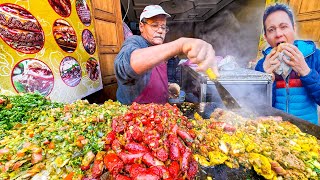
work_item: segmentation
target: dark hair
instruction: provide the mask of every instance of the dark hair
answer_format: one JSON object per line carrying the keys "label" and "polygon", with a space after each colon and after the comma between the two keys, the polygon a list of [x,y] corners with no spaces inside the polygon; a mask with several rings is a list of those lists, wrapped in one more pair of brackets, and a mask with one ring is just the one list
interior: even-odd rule
{"label": "dark hair", "polygon": [[266,8],[266,9],[263,16],[263,23],[264,33],[266,33],[266,31],[265,22],[268,16],[273,13],[277,11],[282,11],[286,12],[290,19],[292,26],[294,26],[294,20],[292,11],[289,6],[288,6],[284,4],[275,3],[277,4],[273,5],[272,5]]}

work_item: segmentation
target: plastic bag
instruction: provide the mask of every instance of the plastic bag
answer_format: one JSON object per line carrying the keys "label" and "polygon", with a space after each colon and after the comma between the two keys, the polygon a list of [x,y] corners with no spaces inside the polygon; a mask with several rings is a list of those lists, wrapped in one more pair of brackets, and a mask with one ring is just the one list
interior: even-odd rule
{"label": "plastic bag", "polygon": [[222,71],[227,71],[234,70],[239,68],[239,66],[236,61],[235,57],[228,55],[226,57],[221,60],[218,64],[218,69]]}

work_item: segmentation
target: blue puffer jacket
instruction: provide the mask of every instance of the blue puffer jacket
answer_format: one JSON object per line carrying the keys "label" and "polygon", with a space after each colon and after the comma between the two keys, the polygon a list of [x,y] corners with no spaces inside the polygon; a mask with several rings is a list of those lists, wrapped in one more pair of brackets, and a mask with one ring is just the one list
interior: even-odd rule
{"label": "blue puffer jacket", "polygon": [[[307,63],[311,70],[309,74],[305,76],[301,77],[295,72],[293,70],[285,81],[281,76],[276,75],[274,84],[273,85],[273,96],[272,103],[273,107],[279,109],[315,124],[319,125],[318,124],[317,104],[320,105],[320,50],[316,48],[314,42],[310,41],[295,40],[294,45],[301,51],[304,56]],[[257,64],[255,69],[259,71],[264,72],[263,65],[266,55],[270,53],[273,48],[269,47],[263,52],[264,56]]]}

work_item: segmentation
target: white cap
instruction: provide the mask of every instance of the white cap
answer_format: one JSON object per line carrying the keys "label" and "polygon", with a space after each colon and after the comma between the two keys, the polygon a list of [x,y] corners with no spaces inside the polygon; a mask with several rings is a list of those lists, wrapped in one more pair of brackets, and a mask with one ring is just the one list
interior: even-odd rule
{"label": "white cap", "polygon": [[140,16],[140,23],[143,18],[150,18],[154,16],[162,14],[167,16],[168,17],[172,17],[167,13],[165,12],[161,6],[157,5],[149,5],[147,6],[146,6]]}

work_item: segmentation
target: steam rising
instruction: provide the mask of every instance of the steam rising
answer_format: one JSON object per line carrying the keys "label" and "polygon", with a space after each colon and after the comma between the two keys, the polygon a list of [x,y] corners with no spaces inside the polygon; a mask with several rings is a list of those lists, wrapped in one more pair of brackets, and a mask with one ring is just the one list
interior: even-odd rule
{"label": "steam rising", "polygon": [[238,64],[242,67],[246,67],[249,61],[255,59],[257,55],[258,50],[259,38],[261,32],[262,26],[262,17],[265,5],[265,1],[245,0],[238,0],[233,2],[214,15],[206,21],[196,25],[195,37],[198,37],[205,40],[213,45],[217,55],[223,56],[230,55],[236,57]]}
{"label": "steam rising", "polygon": [[[171,41],[179,38],[180,37],[193,37],[202,39],[212,44],[216,52],[216,55],[222,56],[233,55],[240,67],[247,67],[248,62],[256,58],[258,51],[259,38],[262,27],[262,17],[265,6],[265,1],[247,0],[235,0],[218,12],[204,22],[176,22],[168,24],[171,29],[166,38],[167,41]],[[271,105],[271,85],[267,80],[264,82],[255,81],[254,76],[249,79],[245,79],[245,77],[241,77],[246,81],[236,80],[232,81],[228,84],[222,83],[225,87],[238,101],[240,105],[255,104],[267,104]],[[199,101],[200,95],[200,84],[190,76],[182,73],[183,87],[189,95],[193,95],[192,100]],[[207,101],[210,102],[222,103],[219,95],[213,84],[208,86],[207,93]],[[270,89],[266,90],[268,86]]]}

